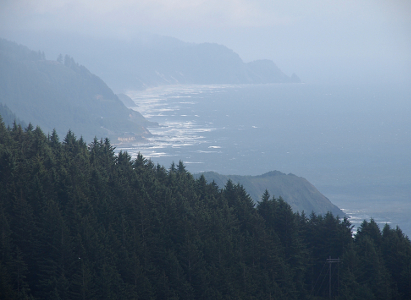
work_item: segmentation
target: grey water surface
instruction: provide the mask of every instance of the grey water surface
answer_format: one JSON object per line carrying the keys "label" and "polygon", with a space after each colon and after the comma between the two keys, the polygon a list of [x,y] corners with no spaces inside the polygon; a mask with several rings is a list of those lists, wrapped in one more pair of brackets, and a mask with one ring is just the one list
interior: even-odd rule
{"label": "grey water surface", "polygon": [[292,84],[272,84],[268,85],[192,85],[168,86],[139,91],[127,91],[136,104],[136,109],[151,121],[157,122],[162,126],[148,129],[154,134],[148,143],[131,145],[126,147],[119,145],[116,150],[125,150],[134,157],[139,151],[147,158],[168,168],[173,162],[183,161],[189,172],[215,171],[222,174],[249,175],[258,175],[274,170],[297,175],[307,179],[335,204],[351,216],[351,222],[357,226],[364,219],[374,218],[380,224],[399,225],[407,235],[411,235],[411,88],[404,85],[375,86]]}

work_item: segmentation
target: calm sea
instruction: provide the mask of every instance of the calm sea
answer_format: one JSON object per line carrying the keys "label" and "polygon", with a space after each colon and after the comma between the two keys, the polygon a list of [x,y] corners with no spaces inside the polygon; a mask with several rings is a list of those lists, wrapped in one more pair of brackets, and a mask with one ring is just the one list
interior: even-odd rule
{"label": "calm sea", "polygon": [[382,224],[389,223],[393,226],[398,225],[411,237],[411,88],[404,86],[332,86],[301,84],[274,84],[270,85],[197,85],[169,86],[140,91],[131,91],[127,93],[136,103],[136,109],[151,121],[158,122],[162,127],[148,129],[154,134],[147,143],[125,148],[118,147],[117,150],[126,150],[134,156],[139,152],[154,162],[167,167],[182,160],[190,172],[214,171],[223,174],[248,175],[258,175],[274,170],[297,175],[306,178],[334,203],[351,216],[351,221],[357,225],[362,220],[372,218]]}

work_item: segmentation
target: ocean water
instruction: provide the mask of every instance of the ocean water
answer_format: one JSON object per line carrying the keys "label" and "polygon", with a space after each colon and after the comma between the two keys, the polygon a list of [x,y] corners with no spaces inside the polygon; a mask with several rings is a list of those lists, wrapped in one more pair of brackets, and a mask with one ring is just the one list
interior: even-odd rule
{"label": "ocean water", "polygon": [[162,126],[149,129],[153,136],[147,143],[126,146],[118,145],[117,150],[127,150],[133,157],[139,152],[156,163],[169,167],[172,162],[182,161],[190,172],[214,171],[223,174],[248,175],[258,175],[275,170],[303,177],[313,184],[326,196],[349,215],[353,224],[357,226],[364,219],[373,218],[381,224],[389,223],[393,226],[399,225],[407,235],[411,234],[411,88],[406,86],[362,86],[291,84],[273,84],[269,85],[191,85],[159,87],[142,91],[127,91],[136,104],[135,109],[151,121],[157,122]]}

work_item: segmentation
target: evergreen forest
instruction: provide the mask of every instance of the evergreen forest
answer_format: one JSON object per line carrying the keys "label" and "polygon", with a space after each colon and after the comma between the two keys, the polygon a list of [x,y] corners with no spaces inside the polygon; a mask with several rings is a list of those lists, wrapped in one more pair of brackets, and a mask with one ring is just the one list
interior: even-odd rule
{"label": "evergreen forest", "polygon": [[124,151],[116,154],[108,139],[102,140],[95,139],[89,144],[82,138],[69,131],[61,142],[55,130],[47,135],[38,127],[16,125],[7,128],[0,119],[0,299],[296,299],[411,299],[411,242],[401,229],[385,225],[381,230],[374,220],[365,220],[353,236],[353,227],[347,218],[340,219],[329,213],[323,215],[295,213],[286,202],[265,192],[258,203],[254,202],[241,185],[228,181],[223,189],[212,182],[207,182],[203,175],[196,180],[186,169],[182,162],[166,167],[158,165],[140,155],[133,159]]}

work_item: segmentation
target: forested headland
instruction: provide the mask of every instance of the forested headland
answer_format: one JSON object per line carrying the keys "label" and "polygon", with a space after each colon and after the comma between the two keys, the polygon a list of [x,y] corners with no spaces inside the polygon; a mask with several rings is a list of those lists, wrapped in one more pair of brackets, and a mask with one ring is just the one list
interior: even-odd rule
{"label": "forested headland", "polygon": [[214,181],[220,188],[224,187],[228,180],[243,186],[252,199],[256,202],[260,201],[263,193],[267,191],[272,195],[280,195],[291,207],[294,212],[312,212],[324,215],[328,212],[332,213],[336,216],[344,217],[345,213],[335,205],[304,178],[291,174],[286,174],[279,171],[273,171],[260,175],[256,176],[224,175],[213,172],[206,172],[193,174],[194,178],[198,179],[202,174],[208,182]]}
{"label": "forested headland", "polygon": [[[354,237],[349,219],[340,219],[329,213],[323,215],[294,213],[285,201],[265,193],[256,205],[241,185],[234,185],[230,180],[221,190],[214,182],[208,183],[203,176],[195,180],[181,162],[168,168],[154,164],[139,154],[135,160],[123,151],[116,155],[108,139],[102,140],[95,139],[90,144],[70,131],[60,142],[56,131],[46,136],[39,127],[15,125],[8,129],[1,120],[0,125],[0,299],[328,299],[331,282],[331,298],[339,299],[411,299],[411,242],[399,228],[391,228],[388,224],[381,230],[373,220],[364,220]],[[330,281],[328,258],[339,260],[331,265],[332,276]]]}

